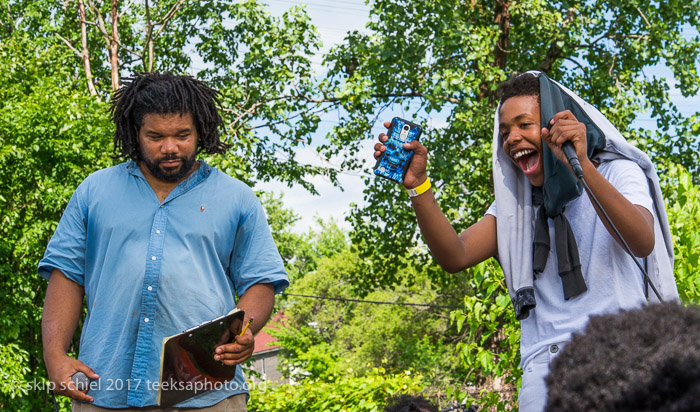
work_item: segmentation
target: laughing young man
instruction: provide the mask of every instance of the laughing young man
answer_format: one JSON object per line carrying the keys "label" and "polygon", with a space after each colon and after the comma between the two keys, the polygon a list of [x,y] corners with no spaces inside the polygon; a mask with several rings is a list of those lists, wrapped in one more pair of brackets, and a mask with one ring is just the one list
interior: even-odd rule
{"label": "laughing young man", "polygon": [[[670,233],[656,173],[647,156],[627,143],[617,130],[594,108],[567,89],[538,72],[528,72],[503,83],[500,88],[501,98],[495,121],[493,159],[495,200],[484,217],[458,235],[437,204],[426,170],[428,150],[416,140],[403,147],[415,153],[404,180],[423,236],[437,262],[446,270],[453,273],[475,265],[491,257],[497,258],[503,270],[517,319],[521,320],[521,366],[524,374],[518,403],[521,411],[542,411],[546,402],[545,378],[551,361],[574,332],[583,329],[590,315],[638,307],[647,303],[647,287],[639,269],[617,240],[614,233],[576,181],[561,148],[564,142],[571,142],[580,160],[586,182],[633,252],[646,266],[651,280],[660,291],[663,300],[674,300],[678,297],[672,273],[673,261]],[[385,149],[386,135],[381,133],[373,155],[378,158]]]}

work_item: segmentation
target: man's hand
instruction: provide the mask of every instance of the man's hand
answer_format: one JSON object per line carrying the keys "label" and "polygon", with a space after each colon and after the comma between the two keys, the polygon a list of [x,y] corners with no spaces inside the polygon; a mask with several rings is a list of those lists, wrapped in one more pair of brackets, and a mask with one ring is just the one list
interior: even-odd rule
{"label": "man's hand", "polygon": [[249,327],[242,336],[240,336],[232,331],[235,337],[235,341],[231,343],[222,345],[216,348],[214,359],[221,362],[226,365],[230,366],[239,364],[251,357],[254,349],[254,337]]}
{"label": "man's hand", "polygon": [[[214,359],[221,362],[226,365],[236,365],[241,363],[253,355],[254,347],[254,334],[261,330],[269,318],[274,304],[274,288],[272,283],[257,283],[248,288],[238,301],[237,307],[243,310],[246,316],[245,321],[251,318],[255,319],[245,331],[243,335],[239,336],[241,323],[233,322],[228,332],[234,336],[235,342],[233,342],[216,347],[214,355]],[[225,341],[229,341],[230,334]]]}
{"label": "man's hand", "polygon": [[67,278],[59,269],[53,269],[48,284],[44,306],[42,324],[42,334],[44,357],[49,379],[54,386],[54,393],[67,396],[80,401],[91,402],[95,399],[85,394],[88,391],[78,391],[71,379],[72,375],[80,371],[92,379],[100,378],[93,370],[80,361],[72,358],[66,354],[81,315],[84,291],[83,287]]}
{"label": "man's hand", "polygon": [[551,120],[549,125],[549,129],[543,128],[541,132],[543,139],[558,159],[568,166],[571,169],[569,162],[561,148],[566,141],[570,141],[573,145],[576,153],[582,166],[589,161],[587,154],[587,144],[586,125],[578,121],[571,111],[567,110],[555,114]]}
{"label": "man's hand", "polygon": [[99,376],[90,368],[82,362],[66,355],[58,356],[54,359],[50,357],[45,357],[46,365],[50,381],[53,387],[53,392],[57,395],[63,395],[79,401],[90,402],[95,401],[92,397],[86,394],[89,388],[81,391],[77,390],[75,384],[71,378],[76,372],[83,372],[91,379],[99,379]]}
{"label": "man's hand", "polygon": [[[413,151],[414,154],[403,181],[403,185],[408,189],[413,189],[426,181],[427,177],[426,169],[428,149],[418,141],[414,140],[413,142],[403,144],[403,148],[407,150]],[[374,149],[374,158],[378,159],[386,149],[385,143],[388,141],[388,136],[384,133],[380,133],[379,138],[380,142],[375,144]],[[383,122],[384,126],[388,129],[392,122]]]}

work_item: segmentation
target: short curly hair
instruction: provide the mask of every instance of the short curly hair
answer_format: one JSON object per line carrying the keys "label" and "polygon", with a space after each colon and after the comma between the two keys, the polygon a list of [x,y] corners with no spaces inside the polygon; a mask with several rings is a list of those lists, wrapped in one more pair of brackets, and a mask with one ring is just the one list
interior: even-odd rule
{"label": "short curly hair", "polygon": [[534,96],[537,98],[537,102],[540,103],[540,93],[539,78],[531,73],[522,73],[524,74],[515,75],[508,80],[499,84],[497,94],[502,105],[508,98],[520,96]]}
{"label": "short curly hair", "polygon": [[549,375],[546,379],[548,390],[547,411],[700,411],[700,308],[672,303],[649,305],[641,309],[625,311],[618,314],[592,317],[583,334],[574,334],[572,340],[552,362]]}
{"label": "short curly hair", "polygon": [[125,84],[113,94],[110,109],[116,128],[114,135],[114,156],[139,161],[141,156],[138,140],[138,131],[143,123],[144,116],[148,114],[181,114],[190,113],[198,134],[198,153],[203,151],[209,154],[224,153],[230,146],[222,142],[220,138],[224,124],[218,110],[220,105],[219,92],[190,76],[178,76],[171,73],[152,73],[138,74],[125,79]]}
{"label": "short curly hair", "polygon": [[435,406],[422,396],[417,396],[404,394],[393,397],[389,399],[385,408],[385,412],[438,412],[437,406]]}

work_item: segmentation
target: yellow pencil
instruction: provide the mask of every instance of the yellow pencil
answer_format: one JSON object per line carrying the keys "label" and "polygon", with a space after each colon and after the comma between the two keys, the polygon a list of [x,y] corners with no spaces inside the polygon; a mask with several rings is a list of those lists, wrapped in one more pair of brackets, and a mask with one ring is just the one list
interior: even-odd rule
{"label": "yellow pencil", "polygon": [[250,317],[248,321],[244,326],[239,336],[242,336],[245,332],[252,322],[254,318],[255,317]]}

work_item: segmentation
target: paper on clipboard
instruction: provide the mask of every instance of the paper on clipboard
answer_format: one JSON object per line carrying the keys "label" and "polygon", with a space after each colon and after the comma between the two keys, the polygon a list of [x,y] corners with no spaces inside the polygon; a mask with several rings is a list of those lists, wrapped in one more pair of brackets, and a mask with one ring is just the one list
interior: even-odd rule
{"label": "paper on clipboard", "polygon": [[234,341],[234,336],[230,331],[232,322],[235,330],[240,329],[244,316],[244,310],[234,309],[225,315],[211,320],[176,335],[163,338],[160,362],[160,378],[157,397],[157,404],[164,407],[171,406],[197,395],[220,386],[234,378],[237,366],[227,366],[214,359],[214,351],[217,346]]}

